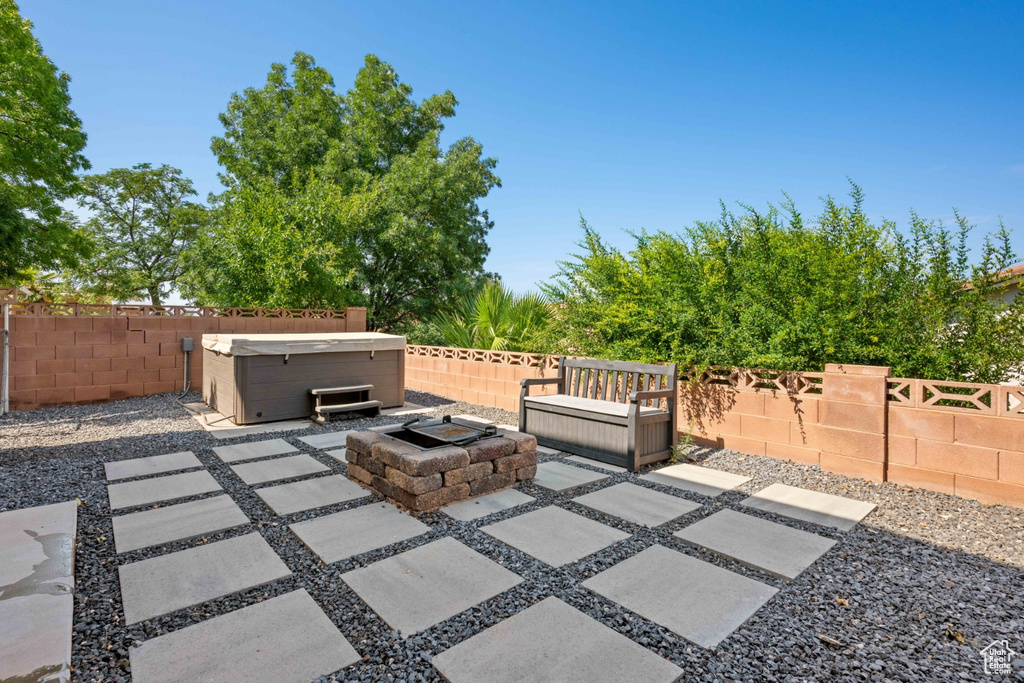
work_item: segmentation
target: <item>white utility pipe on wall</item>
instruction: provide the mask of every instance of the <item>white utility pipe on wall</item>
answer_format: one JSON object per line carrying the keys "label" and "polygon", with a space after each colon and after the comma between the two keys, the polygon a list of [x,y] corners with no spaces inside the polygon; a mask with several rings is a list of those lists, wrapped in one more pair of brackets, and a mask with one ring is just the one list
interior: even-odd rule
{"label": "white utility pipe on wall", "polygon": [[10,327],[9,304],[4,302],[3,307],[4,317],[3,342],[2,380],[0,378],[0,417],[9,411],[9,334]]}

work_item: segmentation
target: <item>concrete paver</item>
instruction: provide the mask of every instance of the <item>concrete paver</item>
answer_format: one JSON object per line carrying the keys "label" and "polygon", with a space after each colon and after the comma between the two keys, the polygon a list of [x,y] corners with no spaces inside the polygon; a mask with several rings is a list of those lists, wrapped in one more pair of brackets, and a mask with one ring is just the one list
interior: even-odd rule
{"label": "concrete paver", "polygon": [[526,503],[533,502],[534,498],[513,488],[509,488],[500,491],[473,499],[463,501],[443,507],[441,511],[454,519],[461,521],[470,521]]}
{"label": "concrete paver", "polygon": [[750,477],[729,473],[689,464],[678,464],[661,468],[643,475],[641,479],[693,492],[710,497],[716,497],[750,480]]}
{"label": "concrete paver", "polygon": [[106,478],[110,481],[134,477],[146,476],[202,467],[201,463],[191,450],[154,456],[124,460],[104,463]]}
{"label": "concrete paver", "polygon": [[609,479],[609,475],[603,475],[599,473],[565,464],[557,461],[549,461],[538,464],[534,483],[541,488],[557,492],[561,492],[599,481]]}
{"label": "concrete paver", "polygon": [[578,560],[630,536],[626,533],[555,506],[549,506],[487,526],[481,527],[481,531],[548,564],[556,567]]}
{"label": "concrete paver", "polygon": [[324,449],[342,447],[346,445],[348,435],[355,430],[344,430],[346,431],[331,432],[307,436],[303,437],[299,437],[299,440],[317,449]]}
{"label": "concrete paver", "polygon": [[152,509],[114,517],[112,521],[116,552],[120,554],[134,550],[218,532],[238,526],[248,524],[250,520],[228,495],[220,495],[215,497]]}
{"label": "concrete paver", "polygon": [[388,503],[375,503],[292,524],[289,528],[308,548],[328,564],[418,536],[428,532],[431,528]]}
{"label": "concrete paver", "polygon": [[368,497],[370,493],[343,475],[320,477],[259,489],[255,492],[277,515],[285,515],[344,502],[361,498]]}
{"label": "concrete paver", "polygon": [[219,459],[226,463],[230,463],[272,456],[299,452],[299,449],[283,439],[278,438],[269,440],[239,444],[231,446],[216,447],[212,449]]}
{"label": "concrete paver", "polygon": [[837,528],[844,531],[850,530],[873,510],[876,505],[839,496],[812,491],[776,483],[742,501],[743,505],[791,518]]}
{"label": "concrete paver", "polygon": [[572,501],[588,508],[644,526],[653,527],[660,525],[701,508],[699,504],[684,499],[630,483],[621,483],[573,499]]}
{"label": "concrete paver", "polygon": [[297,478],[330,471],[330,468],[305,453],[293,456],[231,466],[231,470],[247,484],[252,485]]}
{"label": "concrete paver", "polygon": [[208,471],[204,470],[193,472],[170,475],[116,484],[111,484],[107,486],[110,509],[115,510],[179,499],[222,490],[220,486]]}

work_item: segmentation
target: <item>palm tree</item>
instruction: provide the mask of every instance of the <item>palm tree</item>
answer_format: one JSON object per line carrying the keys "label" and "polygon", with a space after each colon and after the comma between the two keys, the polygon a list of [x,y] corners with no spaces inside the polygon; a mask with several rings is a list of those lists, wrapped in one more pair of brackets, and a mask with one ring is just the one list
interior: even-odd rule
{"label": "palm tree", "polygon": [[466,297],[458,304],[453,312],[441,314],[431,322],[449,346],[489,350],[534,352],[539,350],[537,346],[550,321],[550,306],[541,295],[534,293],[519,295],[506,288],[499,280],[490,280],[477,292]]}

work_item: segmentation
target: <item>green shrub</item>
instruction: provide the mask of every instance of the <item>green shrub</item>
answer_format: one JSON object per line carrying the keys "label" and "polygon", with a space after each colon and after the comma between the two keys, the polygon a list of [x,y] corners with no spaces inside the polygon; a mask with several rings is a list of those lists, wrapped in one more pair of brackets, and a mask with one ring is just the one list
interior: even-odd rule
{"label": "green shrub", "polygon": [[496,280],[490,280],[478,292],[464,297],[455,310],[440,315],[431,320],[428,325],[446,346],[502,351],[537,352],[543,344],[542,339],[548,328],[550,317],[550,307],[542,297],[536,294],[517,295]]}
{"label": "green shrub", "polygon": [[954,229],[911,213],[910,236],[903,236],[891,221],[873,225],[864,214],[862,191],[854,185],[849,205],[826,198],[821,216],[807,223],[787,196],[785,204],[761,212],[745,206],[739,215],[725,209],[717,222],[699,222],[679,236],[663,232],[634,234],[635,247],[626,254],[612,248],[581,218],[583,252],[560,264],[560,272],[544,289],[557,311],[551,330],[557,352],[642,361],[674,360],[685,367],[715,365],[818,371],[828,362],[892,366],[895,376],[998,382],[1024,371],[1024,296],[1007,305],[999,303],[997,273],[1015,260],[1005,227],[985,238],[980,260],[971,265],[965,239],[972,228],[958,213]]}

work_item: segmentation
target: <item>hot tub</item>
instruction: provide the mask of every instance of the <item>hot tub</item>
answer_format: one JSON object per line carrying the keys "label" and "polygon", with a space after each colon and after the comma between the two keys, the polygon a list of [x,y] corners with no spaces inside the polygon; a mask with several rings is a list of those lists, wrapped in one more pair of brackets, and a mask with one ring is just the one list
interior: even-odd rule
{"label": "hot tub", "polygon": [[383,408],[403,406],[404,402],[404,373],[405,337],[378,333],[353,333],[263,334],[206,334],[202,336],[203,356],[203,401],[237,424],[249,424],[310,416],[312,404],[310,390],[352,385],[373,384],[370,398],[381,401]]}

